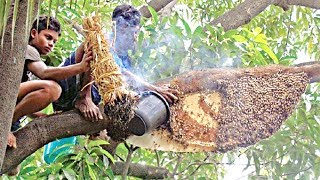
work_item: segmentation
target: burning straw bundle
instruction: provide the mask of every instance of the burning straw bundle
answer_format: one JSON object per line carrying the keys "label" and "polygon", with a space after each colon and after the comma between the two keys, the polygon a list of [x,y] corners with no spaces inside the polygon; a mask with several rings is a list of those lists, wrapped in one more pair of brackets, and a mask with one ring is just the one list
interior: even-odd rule
{"label": "burning straw bundle", "polygon": [[103,34],[99,16],[95,16],[93,17],[89,17],[84,19],[83,25],[86,35],[86,49],[90,45],[92,45],[94,55],[94,59],[90,64],[93,77],[99,88],[99,93],[101,94],[104,104],[110,103],[114,103],[117,98],[122,99],[122,94],[129,94],[124,88],[124,83],[122,79],[121,73],[119,68],[113,59],[112,54],[110,53],[108,44],[104,37],[104,34]]}
{"label": "burning straw bundle", "polygon": [[[90,17],[84,18],[83,23],[84,32],[86,33],[85,42],[85,49],[92,45],[94,60],[92,60],[90,65],[94,81],[98,86],[100,95],[102,96],[102,99],[105,106],[105,111],[106,115],[113,119],[115,124],[113,125],[120,126],[112,129],[117,129],[122,131],[126,128],[126,124],[134,115],[132,107],[135,103],[135,99],[134,94],[130,91],[125,89],[126,87],[125,82],[123,81],[120,69],[114,60],[112,55],[110,51],[108,43],[104,37],[101,24],[101,20],[99,16]],[[109,133],[113,131],[112,130],[108,130]]]}

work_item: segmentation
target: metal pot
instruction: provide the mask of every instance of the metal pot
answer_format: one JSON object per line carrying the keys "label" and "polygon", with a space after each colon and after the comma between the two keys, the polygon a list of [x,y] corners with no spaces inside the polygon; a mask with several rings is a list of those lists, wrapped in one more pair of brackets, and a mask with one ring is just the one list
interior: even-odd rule
{"label": "metal pot", "polygon": [[164,97],[157,93],[152,91],[147,91],[142,93],[140,97],[135,110],[135,114],[134,118],[129,121],[128,125],[128,129],[135,135],[140,136],[153,130],[158,127],[162,124],[169,120],[170,116],[170,111],[169,106],[167,102]]}

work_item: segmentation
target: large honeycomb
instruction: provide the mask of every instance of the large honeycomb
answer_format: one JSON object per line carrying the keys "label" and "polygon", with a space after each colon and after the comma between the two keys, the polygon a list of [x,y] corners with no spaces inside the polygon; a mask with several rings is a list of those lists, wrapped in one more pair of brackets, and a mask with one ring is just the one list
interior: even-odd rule
{"label": "large honeycomb", "polygon": [[[270,136],[279,129],[282,124],[292,113],[299,101],[309,81],[307,74],[302,72],[296,72],[292,73],[280,70],[273,72],[254,72],[245,73],[234,71],[208,76],[205,71],[200,73],[200,77],[192,78],[194,74],[189,74],[183,77],[183,81],[174,79],[169,83],[177,89],[183,92],[178,103],[171,107],[171,118],[167,126],[158,129],[149,134],[144,137],[131,137],[128,141],[139,146],[148,148],[161,150],[193,152],[200,151],[218,151],[223,152],[234,149],[237,147],[246,147]],[[207,71],[212,74],[215,71]],[[226,76],[225,73],[232,73]],[[146,140],[149,139],[148,144]]]}

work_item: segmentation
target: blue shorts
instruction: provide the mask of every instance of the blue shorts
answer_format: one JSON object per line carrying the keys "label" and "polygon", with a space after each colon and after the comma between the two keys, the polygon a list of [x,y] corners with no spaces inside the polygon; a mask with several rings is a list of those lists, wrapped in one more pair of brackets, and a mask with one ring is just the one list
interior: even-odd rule
{"label": "blue shorts", "polygon": [[[53,102],[53,107],[55,111],[66,111],[70,110],[74,108],[75,102],[78,97],[82,87],[82,74],[78,74],[78,75],[70,77],[70,78],[58,81],[57,83],[61,86],[62,90],[62,91],[61,95],[57,101]],[[99,94],[97,86],[93,84],[91,91],[92,100],[96,105],[100,103],[101,99],[101,97]],[[75,52],[73,52],[60,66],[65,67],[63,66],[68,66],[74,64],[76,64],[75,59]]]}

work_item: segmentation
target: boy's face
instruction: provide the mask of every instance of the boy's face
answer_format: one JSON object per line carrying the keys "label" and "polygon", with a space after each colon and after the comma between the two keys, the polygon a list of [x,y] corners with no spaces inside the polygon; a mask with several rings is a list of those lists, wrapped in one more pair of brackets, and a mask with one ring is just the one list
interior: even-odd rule
{"label": "boy's face", "polygon": [[31,44],[32,45],[39,51],[40,55],[46,55],[52,51],[58,39],[59,35],[59,33],[53,30],[48,29],[42,30],[41,30],[39,34],[38,31],[36,29],[32,29],[31,34],[32,39]]}
{"label": "boy's face", "polygon": [[133,21],[134,18],[128,19],[130,18],[124,18],[121,16],[117,18],[116,23],[116,40],[115,47],[120,55],[122,54],[126,54],[128,51],[129,50],[134,50],[136,45],[137,37],[140,31],[140,24],[139,26],[140,19],[136,18],[136,19],[138,19],[135,21]]}

